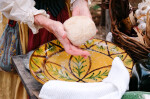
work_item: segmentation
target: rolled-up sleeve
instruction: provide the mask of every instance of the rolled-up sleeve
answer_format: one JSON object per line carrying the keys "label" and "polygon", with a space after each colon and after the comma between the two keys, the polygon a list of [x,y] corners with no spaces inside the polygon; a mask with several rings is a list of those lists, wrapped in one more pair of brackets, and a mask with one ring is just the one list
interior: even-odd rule
{"label": "rolled-up sleeve", "polygon": [[38,31],[41,27],[39,26],[34,24],[34,15],[42,14],[43,15],[47,17],[49,17],[49,15],[45,12],[47,11],[42,10],[38,10],[34,7],[35,3],[35,1],[33,0],[0,0],[0,11],[9,19],[22,22],[26,24],[27,24],[34,34],[38,33]]}

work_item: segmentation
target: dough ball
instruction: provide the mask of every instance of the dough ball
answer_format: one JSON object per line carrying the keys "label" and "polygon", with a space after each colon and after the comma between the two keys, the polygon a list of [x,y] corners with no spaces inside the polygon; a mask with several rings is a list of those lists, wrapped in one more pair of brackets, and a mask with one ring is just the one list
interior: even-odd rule
{"label": "dough ball", "polygon": [[96,28],[95,24],[92,20],[92,19],[86,16],[74,16],[70,18],[64,22],[64,26],[67,33],[67,36],[69,40],[70,40],[73,45],[78,46],[82,45],[84,43],[88,40],[92,38],[92,37],[96,35]]}

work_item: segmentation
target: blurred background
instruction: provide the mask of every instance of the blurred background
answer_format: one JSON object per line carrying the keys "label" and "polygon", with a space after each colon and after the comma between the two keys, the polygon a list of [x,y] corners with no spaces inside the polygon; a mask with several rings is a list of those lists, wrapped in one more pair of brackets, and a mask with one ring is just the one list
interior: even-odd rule
{"label": "blurred background", "polygon": [[90,5],[90,9],[92,16],[93,20],[95,23],[97,27],[98,31],[97,36],[96,34],[95,38],[100,39],[101,39],[105,40],[107,33],[110,32],[110,28],[111,24],[109,14],[108,5],[108,3],[109,5],[108,0],[92,0],[92,4]]}

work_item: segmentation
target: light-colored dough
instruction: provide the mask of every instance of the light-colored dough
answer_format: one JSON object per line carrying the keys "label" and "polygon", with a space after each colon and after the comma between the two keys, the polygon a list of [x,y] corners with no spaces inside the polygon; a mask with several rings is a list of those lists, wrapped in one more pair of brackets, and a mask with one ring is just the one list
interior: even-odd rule
{"label": "light-colored dough", "polygon": [[82,45],[84,43],[88,40],[92,38],[92,37],[96,35],[96,28],[95,24],[92,20],[92,19],[86,16],[76,16],[72,17],[65,21],[64,24],[65,29],[67,32],[67,36],[69,40],[70,40],[73,45],[78,46]]}

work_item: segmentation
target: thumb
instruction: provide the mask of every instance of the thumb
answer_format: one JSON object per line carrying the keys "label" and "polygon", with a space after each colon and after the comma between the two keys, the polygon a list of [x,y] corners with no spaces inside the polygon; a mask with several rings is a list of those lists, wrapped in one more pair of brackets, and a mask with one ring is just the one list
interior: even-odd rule
{"label": "thumb", "polygon": [[62,28],[63,29],[59,29],[58,32],[59,37],[60,35],[64,40],[67,36],[67,35],[66,31]]}
{"label": "thumb", "polygon": [[67,36],[67,34],[64,30],[62,33],[62,37],[64,40]]}

